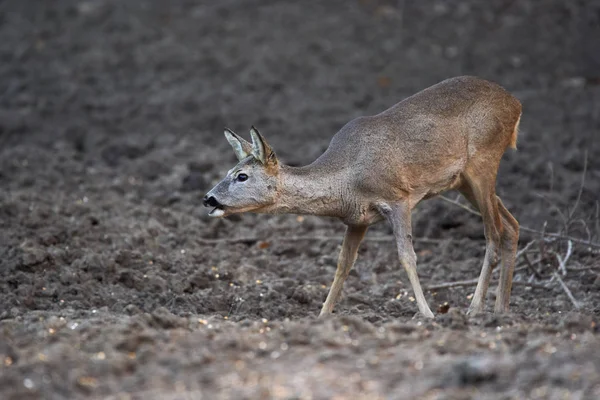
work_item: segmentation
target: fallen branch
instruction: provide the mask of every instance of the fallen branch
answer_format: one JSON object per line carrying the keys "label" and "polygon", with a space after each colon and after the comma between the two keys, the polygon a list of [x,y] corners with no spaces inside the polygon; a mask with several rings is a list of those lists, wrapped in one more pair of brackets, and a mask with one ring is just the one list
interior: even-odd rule
{"label": "fallen branch", "polygon": [[[251,244],[263,241],[267,242],[272,241],[292,242],[297,241],[336,241],[341,242],[344,238],[341,236],[290,236],[268,237],[264,238],[258,237],[221,238],[210,239],[208,238],[196,238],[195,241],[199,244],[212,245],[224,243],[234,244],[238,243]],[[373,242],[387,242],[394,241],[395,237],[392,235],[386,235],[382,236],[365,237],[364,241]],[[452,239],[439,239],[420,237],[413,239],[419,243],[428,243],[437,244],[446,242]]]}
{"label": "fallen branch", "polygon": [[569,222],[567,218],[557,205],[541,193],[536,193],[534,194],[547,202],[551,208],[555,210],[562,220],[564,227],[564,231],[567,232],[568,228]]}
{"label": "fallen branch", "polygon": [[[343,241],[343,236],[295,236],[283,237],[266,237],[268,238],[254,237],[224,238],[217,238],[213,239],[205,238],[196,238],[195,241],[199,244],[212,245],[224,243],[229,243],[233,244],[238,243],[251,244],[263,241],[286,241],[290,242],[297,241]],[[544,233],[545,236],[558,238],[563,240],[567,240],[592,247],[600,248],[600,244],[567,236],[550,233]],[[418,243],[426,243],[437,244],[446,242],[452,239],[439,239],[433,238],[417,237],[413,240]],[[387,242],[396,240],[392,234],[387,236],[365,237],[364,241],[371,242]],[[543,233],[540,231],[532,230],[525,227],[521,227],[522,230],[538,233]]]}
{"label": "fallen branch", "polygon": [[[528,269],[528,266],[526,265],[522,266],[520,266],[515,268],[514,271],[514,273],[524,270]],[[496,268],[492,273],[494,274],[495,272],[499,270],[499,268]]]}
{"label": "fallen branch", "polygon": [[539,250],[542,261],[547,259],[546,252],[546,241],[544,238],[544,234],[546,230],[547,225],[547,221],[544,221],[543,227],[540,237],[541,235],[542,240],[539,241]]}
{"label": "fallen branch", "polygon": [[[467,280],[451,282],[447,282],[426,286],[425,289],[429,291],[450,288],[457,287],[470,286],[474,286],[478,284],[478,279],[470,279],[472,280]],[[544,289],[549,289],[546,285],[534,283],[525,282],[521,281],[513,281],[513,285]],[[490,282],[490,284],[497,284],[497,280],[493,282]]]}
{"label": "fallen branch", "polygon": [[562,288],[565,292],[573,304],[575,308],[575,309],[579,309],[580,305],[574,297],[572,293],[568,287],[566,285],[558,273],[554,272],[553,275],[555,279],[559,282]]}
{"label": "fallen branch", "polygon": [[567,271],[566,264],[572,254],[572,242],[568,240],[568,246],[567,253],[563,259],[560,255],[561,254],[555,254],[557,259],[559,263],[559,271],[561,271],[562,275],[566,277]]}
{"label": "fallen branch", "polygon": [[595,235],[600,235],[600,201],[596,201],[595,220]]}
{"label": "fallen branch", "polygon": [[545,236],[557,239],[568,241],[572,241],[572,242],[596,248],[600,248],[600,243],[596,243],[589,240],[579,239],[571,236],[554,233],[548,232],[543,232],[533,229],[527,227],[521,226],[520,229],[527,232],[541,234]]}
{"label": "fallen branch", "polygon": [[[551,233],[534,229],[524,226],[520,226],[520,230],[527,232],[539,234],[545,237],[549,237],[562,240],[571,241],[574,243],[576,243],[596,248],[600,248],[600,243],[595,243],[590,240],[586,240],[573,237],[557,233]],[[447,202],[455,205],[475,215],[482,216],[479,212],[459,202],[444,196],[438,196],[443,200]]]}
{"label": "fallen branch", "polygon": [[533,244],[535,244],[536,240],[533,240],[526,244],[522,249],[518,251],[515,257],[515,260],[518,260],[521,256],[526,257],[526,253]]}
{"label": "fallen branch", "polygon": [[600,269],[600,265],[595,265],[597,266],[592,265],[590,266],[585,266],[573,267],[569,267],[570,271],[582,271],[595,270]]}
{"label": "fallen branch", "polygon": [[468,206],[465,205],[459,202],[460,201],[453,200],[445,196],[441,195],[439,197],[443,200],[459,207],[467,211],[468,212],[478,216],[482,215],[477,211]]}

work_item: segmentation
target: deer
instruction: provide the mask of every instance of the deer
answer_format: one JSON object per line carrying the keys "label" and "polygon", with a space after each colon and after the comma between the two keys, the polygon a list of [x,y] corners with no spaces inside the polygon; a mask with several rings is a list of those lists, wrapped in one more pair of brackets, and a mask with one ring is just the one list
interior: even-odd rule
{"label": "deer", "polygon": [[516,149],[517,136],[522,110],[520,101],[498,84],[473,76],[461,76],[448,79],[418,92],[379,114],[355,118],[342,127],[332,138],[326,151],[309,165],[298,167],[287,166],[280,162],[273,149],[254,126],[250,129],[251,143],[227,128],[224,133],[239,162],[203,198],[203,205],[210,208],[209,217],[222,217],[245,212],[277,214],[285,213],[334,217],[342,221],[346,227],[334,279],[318,317],[330,315],[341,294],[343,285],[357,258],[358,248],[370,226],[386,220],[391,226],[400,262],[409,279],[419,312],[430,319],[434,317],[424,295],[418,276],[412,233],[411,212],[418,203],[449,190],[458,190],[481,215],[484,227],[485,249],[483,264],[467,314],[474,315],[483,311],[493,269],[501,262],[494,313],[508,313],[519,234],[519,224],[496,194],[496,181],[501,158],[508,148]]}

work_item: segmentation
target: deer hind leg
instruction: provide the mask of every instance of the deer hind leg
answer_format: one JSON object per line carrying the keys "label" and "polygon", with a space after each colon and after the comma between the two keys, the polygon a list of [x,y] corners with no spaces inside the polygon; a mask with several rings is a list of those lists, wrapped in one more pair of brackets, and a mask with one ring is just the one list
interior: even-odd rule
{"label": "deer hind leg", "polygon": [[510,295],[512,286],[512,281],[516,258],[519,235],[519,225],[517,221],[505,207],[499,197],[497,197],[497,202],[504,228],[501,241],[501,254],[502,266],[500,271],[500,275],[494,312],[497,313],[507,313],[509,310]]}
{"label": "deer hind leg", "polygon": [[432,318],[435,316],[430,309],[424,296],[422,288],[420,284],[416,268],[416,255],[414,251],[412,243],[411,224],[411,211],[409,206],[403,203],[397,203],[386,205],[381,207],[381,211],[386,217],[392,227],[396,242],[400,261],[406,272],[414,292],[419,310],[425,317]]}
{"label": "deer hind leg", "polygon": [[331,313],[341,293],[343,284],[356,260],[359,246],[363,239],[368,227],[366,226],[348,226],[346,231],[338,261],[335,277],[325,302],[318,317],[322,317]]}
{"label": "deer hind leg", "polygon": [[483,264],[476,289],[470,306],[468,310],[468,314],[475,315],[483,310],[492,272],[498,262],[498,253],[501,247],[503,227],[495,193],[495,175],[489,179],[483,179],[479,177],[474,178],[467,175],[463,185],[458,189],[471,204],[479,210],[482,216],[486,241],[486,249]]}

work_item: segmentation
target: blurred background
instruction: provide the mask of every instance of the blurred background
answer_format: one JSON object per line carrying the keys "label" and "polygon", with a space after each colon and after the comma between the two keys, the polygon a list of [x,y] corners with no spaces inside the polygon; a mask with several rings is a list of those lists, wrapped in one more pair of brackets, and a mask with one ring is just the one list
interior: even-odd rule
{"label": "blurred background", "polygon": [[[600,55],[600,2],[588,1],[398,1],[369,0],[349,1],[160,1],[69,0],[65,1],[5,1],[0,4],[0,75],[1,182],[5,186],[33,179],[38,188],[70,187],[89,169],[116,177],[130,175],[141,182],[144,199],[187,190],[206,190],[235,160],[221,134],[225,125],[246,136],[252,123],[262,131],[285,162],[294,165],[308,164],[325,149],[332,135],[353,117],[380,112],[409,95],[446,78],[469,73],[498,82],[517,95],[525,105],[518,153],[507,155],[512,167],[503,167],[499,182],[501,195],[506,188],[558,189],[566,202],[574,200],[580,180],[573,177],[583,171],[583,150],[588,148],[590,174],[597,176],[600,161],[590,155],[598,151]],[[34,177],[22,172],[16,159],[30,154],[40,165]],[[524,210],[520,200],[534,201],[527,193],[520,192],[508,200],[513,209]],[[592,208],[594,200],[584,197],[584,202]]]}

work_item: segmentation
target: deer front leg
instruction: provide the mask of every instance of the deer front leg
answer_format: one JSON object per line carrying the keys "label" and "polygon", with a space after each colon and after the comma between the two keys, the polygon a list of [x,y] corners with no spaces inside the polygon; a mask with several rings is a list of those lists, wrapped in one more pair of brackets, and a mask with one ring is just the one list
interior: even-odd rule
{"label": "deer front leg", "polygon": [[392,227],[396,242],[400,261],[407,274],[414,292],[419,311],[426,317],[433,318],[434,316],[428,305],[423,293],[416,270],[416,255],[413,248],[412,241],[411,214],[408,205],[401,203],[382,206],[381,210]]}
{"label": "deer front leg", "polygon": [[336,303],[339,298],[344,282],[356,260],[359,246],[363,239],[368,227],[366,226],[348,226],[345,235],[339,257],[335,277],[325,302],[320,313],[319,317],[331,314]]}

